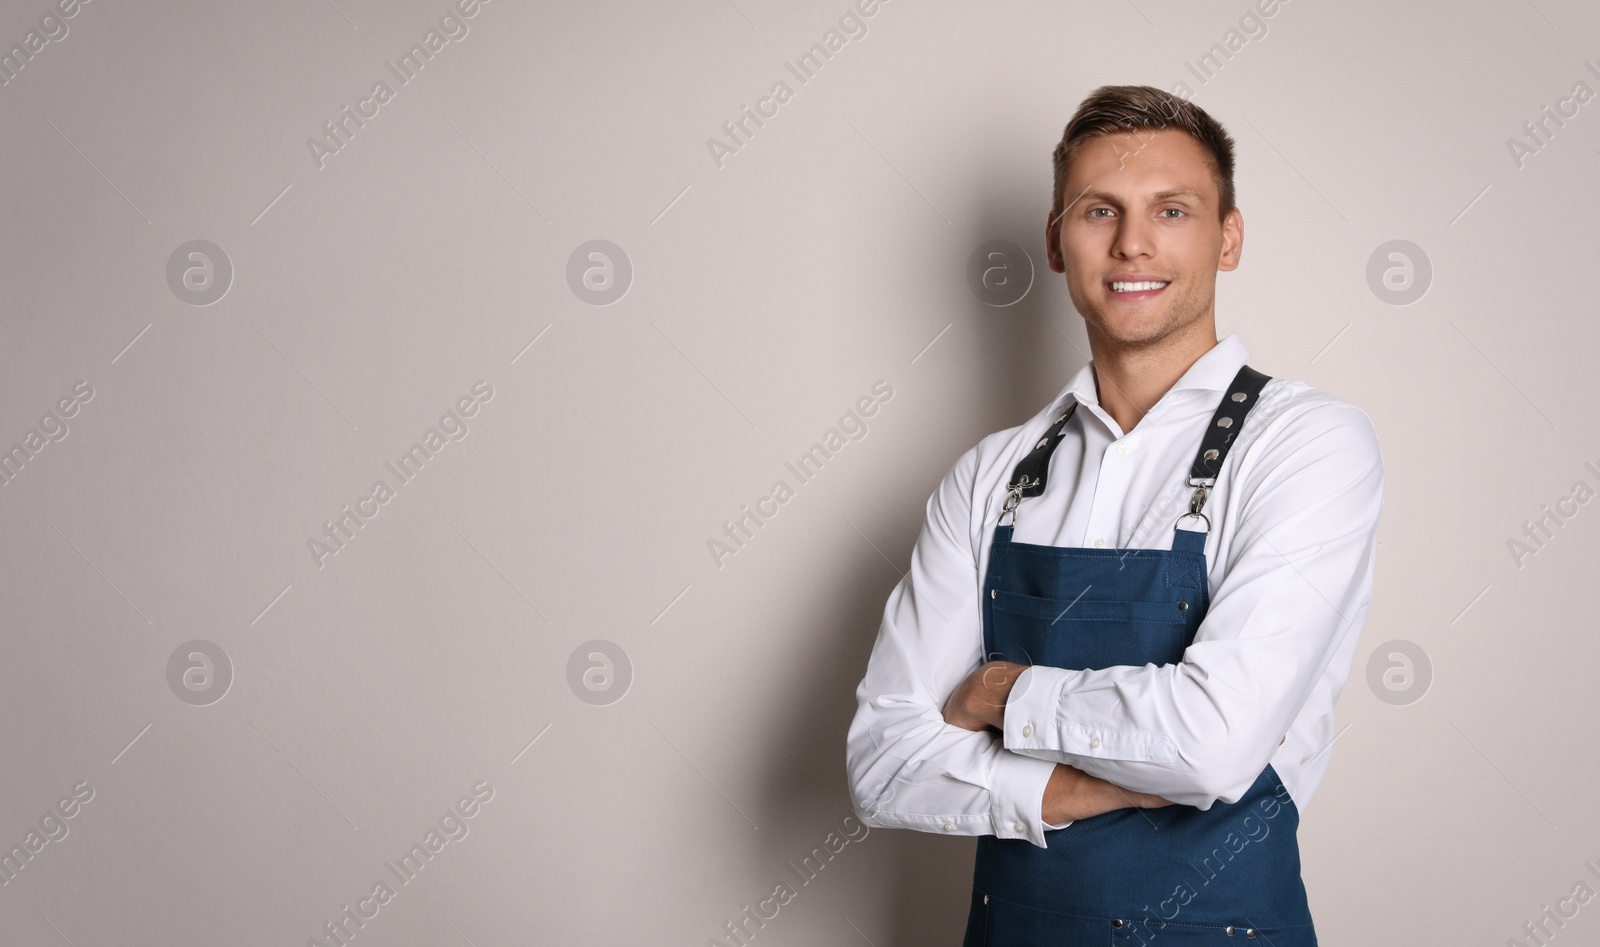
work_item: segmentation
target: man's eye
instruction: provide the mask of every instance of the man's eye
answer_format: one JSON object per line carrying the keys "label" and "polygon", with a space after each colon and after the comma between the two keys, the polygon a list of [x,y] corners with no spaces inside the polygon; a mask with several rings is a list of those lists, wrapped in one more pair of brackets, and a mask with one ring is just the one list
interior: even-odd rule
{"label": "man's eye", "polygon": [[[1184,215],[1184,213],[1181,209],[1175,208],[1167,208],[1162,210],[1163,214],[1170,212],[1180,216]],[[1170,219],[1177,219],[1175,218],[1167,218]]]}
{"label": "man's eye", "polygon": [[1101,207],[1097,208],[1092,208],[1089,212],[1089,217],[1095,217],[1099,212],[1104,211],[1108,214],[1111,213],[1110,208]]}

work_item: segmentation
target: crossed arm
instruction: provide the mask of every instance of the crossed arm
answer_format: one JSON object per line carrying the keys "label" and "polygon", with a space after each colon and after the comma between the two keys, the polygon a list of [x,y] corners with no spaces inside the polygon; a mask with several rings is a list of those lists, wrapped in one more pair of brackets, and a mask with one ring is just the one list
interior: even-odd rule
{"label": "crossed arm", "polygon": [[[1088,774],[1072,766],[1058,762],[1048,778],[1042,799],[1041,816],[1043,822],[1053,825],[1090,817],[1124,807],[1153,808],[1171,805],[1170,801],[1153,794],[1132,792],[1112,782]],[[946,723],[972,731],[1003,730],[1005,704],[1017,678],[1028,665],[1002,661],[991,661],[979,667],[952,692],[942,710]]]}
{"label": "crossed arm", "polygon": [[[1046,824],[1065,823],[1125,807],[1157,808],[1174,803],[1155,794],[1132,791],[1113,782],[1093,776],[1065,763],[1057,763],[1048,780],[1042,800],[1041,817]],[[993,729],[1003,733],[1005,706],[1017,679],[1028,666],[1014,662],[990,661],[972,672],[951,694],[943,708],[944,720],[951,725],[974,731]]]}
{"label": "crossed arm", "polygon": [[1087,670],[981,661],[980,646],[953,645],[979,627],[972,516],[975,453],[964,456],[929,499],[927,521],[913,553],[911,572],[890,597],[850,730],[847,760],[858,812],[872,825],[1027,839],[1043,847],[1043,829],[1124,806],[1195,805],[1236,801],[1266,766],[1332,662],[1342,684],[1369,596],[1384,472],[1367,416],[1348,405],[1326,403],[1283,415],[1239,464],[1215,528],[1224,533],[1223,578],[1183,660],[1170,665],[1120,666]]}

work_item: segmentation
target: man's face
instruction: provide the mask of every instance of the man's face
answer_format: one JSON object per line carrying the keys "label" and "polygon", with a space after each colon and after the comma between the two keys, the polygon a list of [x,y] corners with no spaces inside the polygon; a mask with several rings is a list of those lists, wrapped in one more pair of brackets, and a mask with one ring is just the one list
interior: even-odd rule
{"label": "man's face", "polygon": [[1070,295],[1092,338],[1115,347],[1144,347],[1191,333],[1212,333],[1207,341],[1214,342],[1214,296],[1216,272],[1236,268],[1242,246],[1242,216],[1236,208],[1219,221],[1219,194],[1203,147],[1187,133],[1175,129],[1143,130],[1100,135],[1085,141],[1069,165],[1060,217],[1046,224],[1051,269],[1065,273]]}

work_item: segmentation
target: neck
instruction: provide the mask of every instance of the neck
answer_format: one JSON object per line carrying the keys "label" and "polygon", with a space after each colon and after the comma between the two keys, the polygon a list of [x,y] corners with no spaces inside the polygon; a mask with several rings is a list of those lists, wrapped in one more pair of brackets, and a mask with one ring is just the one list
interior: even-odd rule
{"label": "neck", "polygon": [[1089,337],[1094,373],[1100,405],[1116,422],[1125,435],[1131,431],[1192,364],[1218,343],[1213,322],[1203,320],[1192,329],[1148,344],[1126,344],[1090,330]]}

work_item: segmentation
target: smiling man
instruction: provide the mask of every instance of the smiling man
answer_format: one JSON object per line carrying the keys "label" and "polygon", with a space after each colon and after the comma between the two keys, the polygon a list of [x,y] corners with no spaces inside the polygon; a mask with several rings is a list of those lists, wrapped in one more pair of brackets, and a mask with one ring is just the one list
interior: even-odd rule
{"label": "smiling man", "polygon": [[1046,230],[1049,260],[1084,320],[1092,357],[1054,401],[1022,425],[990,434],[960,457],[929,499],[909,573],[890,594],[847,738],[847,765],[856,811],[868,825],[979,837],[965,946],[1266,943],[1276,947],[1315,947],[1316,936],[1301,872],[1296,828],[1330,760],[1334,703],[1348,675],[1370,596],[1384,473],[1375,433],[1364,412],[1302,382],[1269,377],[1246,365],[1248,352],[1237,334],[1216,338],[1215,275],[1239,266],[1244,222],[1233,196],[1233,140],[1197,106],[1149,86],[1105,86],[1082,102],[1054,153],[1054,193]]}

